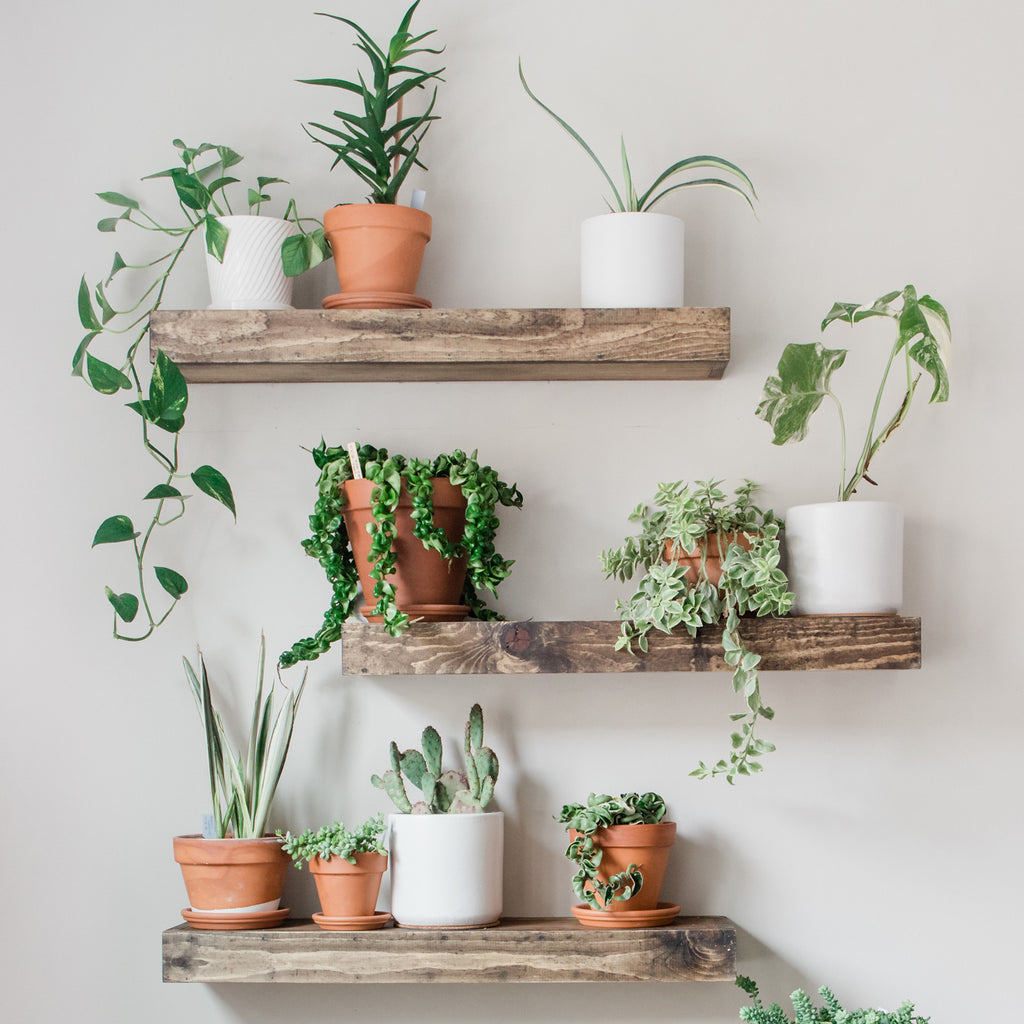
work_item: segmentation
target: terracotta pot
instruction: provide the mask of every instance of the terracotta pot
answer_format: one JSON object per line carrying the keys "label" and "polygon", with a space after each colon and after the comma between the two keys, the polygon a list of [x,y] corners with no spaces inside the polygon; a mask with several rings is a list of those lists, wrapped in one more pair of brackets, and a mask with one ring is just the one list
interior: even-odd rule
{"label": "terracotta pot", "polygon": [[[688,573],[687,578],[691,583],[698,578],[701,562],[701,550],[706,546],[707,551],[705,563],[705,568],[709,582],[717,587],[720,581],[722,572],[721,566],[723,552],[720,548],[718,534],[713,534],[703,539],[695,548],[688,552],[677,546],[672,541],[666,541],[663,556],[666,562],[677,562],[681,565],[690,567],[692,571]],[[743,532],[729,532],[721,535],[726,549],[731,545],[736,544],[747,550],[751,548],[751,542]]]}
{"label": "terracotta pot", "polygon": [[375,203],[336,206],[324,214],[325,234],[331,246],[342,293],[414,293],[426,245],[430,239],[432,219],[428,213],[410,207]]}
{"label": "terracotta pot", "polygon": [[[411,500],[403,484],[396,515],[396,534],[393,545],[396,556],[395,571],[385,578],[395,586],[397,608],[411,616],[428,621],[461,621],[468,613],[468,608],[460,603],[465,581],[467,562],[465,556],[447,561],[437,551],[426,549],[413,532]],[[373,521],[371,498],[375,485],[371,480],[348,480],[342,484],[346,503],[343,515],[364,594],[368,602],[373,600],[374,580],[369,576],[373,563],[368,560],[371,542],[366,526]],[[466,500],[459,489],[444,478],[435,478],[433,482],[434,520],[452,542],[461,538],[465,525]],[[370,622],[382,621],[372,608],[362,609]]]}
{"label": "terracotta pot", "polygon": [[196,911],[232,911],[238,913],[251,913],[278,908],[290,859],[282,850],[278,839],[269,836],[257,839],[206,839],[199,835],[173,837],[174,858],[180,865],[191,908]]}
{"label": "terracotta pot", "polygon": [[[655,824],[636,824],[611,826],[598,829],[593,838],[604,854],[597,874],[600,881],[607,881],[610,877],[623,871],[632,863],[638,865],[643,875],[643,885],[639,893],[625,901],[613,901],[603,909],[609,914],[653,910],[657,908],[670,853],[676,837],[676,822],[663,822]],[[570,829],[570,837],[574,840],[579,833]]]}
{"label": "terracotta pot", "polygon": [[332,856],[328,861],[315,856],[309,863],[309,869],[315,880],[323,914],[330,918],[368,917],[374,913],[383,875],[387,868],[388,859],[386,855],[378,853],[355,853],[356,863],[351,865],[344,857]]}

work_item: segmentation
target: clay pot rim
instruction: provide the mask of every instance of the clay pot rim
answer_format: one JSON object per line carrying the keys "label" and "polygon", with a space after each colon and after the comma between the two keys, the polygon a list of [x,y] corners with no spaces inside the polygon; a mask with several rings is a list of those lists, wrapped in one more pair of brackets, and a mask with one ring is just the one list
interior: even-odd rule
{"label": "clay pot rim", "polygon": [[[372,490],[380,484],[365,478],[345,480],[340,484],[346,501],[343,513],[353,510],[370,511],[373,507]],[[435,508],[454,508],[460,510],[466,508],[468,503],[459,486],[451,483],[448,477],[432,477],[433,491],[433,503]],[[411,499],[403,477],[399,497],[398,508],[410,508],[412,504]],[[349,494],[350,484],[357,493],[355,501]],[[365,491],[365,498],[359,495],[358,491]]]}
{"label": "clay pot rim", "polygon": [[[594,840],[599,846],[612,848],[621,847],[649,848],[668,847],[674,845],[677,835],[677,824],[673,821],[663,821],[655,823],[634,823],[599,827],[593,835]],[[573,828],[570,833],[574,839],[580,833]]]}
{"label": "clay pot rim", "polygon": [[325,235],[337,231],[342,232],[354,228],[377,228],[404,230],[411,234],[423,236],[428,243],[431,237],[432,217],[426,211],[399,204],[373,203],[351,203],[337,205],[325,211],[323,219]]}
{"label": "clay pot rim", "polygon": [[309,871],[313,874],[333,875],[342,874],[382,874],[387,870],[388,854],[372,851],[356,853],[356,864],[352,864],[339,854],[332,855],[328,861],[317,855],[307,862]]}

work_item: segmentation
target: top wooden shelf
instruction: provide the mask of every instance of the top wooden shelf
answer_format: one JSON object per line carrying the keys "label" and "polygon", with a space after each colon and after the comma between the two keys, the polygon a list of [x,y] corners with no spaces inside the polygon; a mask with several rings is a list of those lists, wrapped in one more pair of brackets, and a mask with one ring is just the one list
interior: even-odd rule
{"label": "top wooden shelf", "polygon": [[720,380],[730,357],[730,310],[726,308],[681,308],[677,309],[478,309],[233,311],[221,310],[154,311],[150,323],[151,358],[161,349],[174,360],[190,382],[344,382],[534,380]]}

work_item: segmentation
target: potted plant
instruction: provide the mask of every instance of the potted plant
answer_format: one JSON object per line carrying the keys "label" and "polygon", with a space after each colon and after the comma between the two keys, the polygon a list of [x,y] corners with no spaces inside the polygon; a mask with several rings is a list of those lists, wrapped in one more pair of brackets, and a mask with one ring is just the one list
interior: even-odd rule
{"label": "potted plant", "polygon": [[[788,568],[794,591],[795,614],[898,613],[902,605],[903,519],[901,506],[887,502],[851,500],[862,483],[876,484],[869,471],[876,453],[907,417],[923,372],[933,379],[929,403],[946,402],[949,394],[949,360],[951,337],[948,314],[942,305],[928,295],[918,297],[915,287],[889,292],[867,307],[837,301],[821,324],[822,331],[837,320],[853,324],[880,316],[896,322],[896,336],[883,369],[861,451],[848,477],[846,431],[842,404],[832,390],[832,375],[845,363],[846,349],[827,349],[820,343],[788,344],[773,375],[767,379],[756,415],[774,427],[773,444],[780,445],[805,439],[811,417],[826,397],[835,402],[840,419],[840,471],[837,501],[796,506],[786,512]],[[890,373],[898,367],[902,396],[889,420],[879,419]]]}
{"label": "potted plant", "polygon": [[572,908],[573,913],[583,926],[602,928],[637,928],[669,923],[679,914],[679,905],[658,903],[670,852],[676,838],[676,823],[663,821],[667,809],[664,799],[655,792],[625,793],[618,796],[589,794],[586,804],[565,804],[557,819],[571,836],[565,855],[578,868],[572,882],[575,895],[584,902]]}
{"label": "potted plant", "polygon": [[[372,775],[372,784],[387,793],[399,812],[389,815],[391,860],[391,911],[398,924],[405,927],[480,927],[496,924],[502,911],[503,813],[485,811],[493,796],[499,769],[498,757],[483,742],[483,714],[479,704],[473,704],[464,731],[465,768],[461,771],[443,768],[441,736],[431,725],[422,732],[422,751],[414,749],[401,751],[393,740],[390,749],[391,768],[382,775]],[[422,798],[413,802],[407,793],[406,782],[422,792]]]}
{"label": "potted plant", "polygon": [[339,89],[359,96],[356,114],[335,109],[336,126],[313,122],[304,128],[311,138],[334,153],[332,169],[342,162],[370,189],[366,204],[337,205],[325,214],[324,226],[334,257],[342,294],[324,300],[325,308],[411,308],[431,305],[414,294],[425,247],[431,236],[432,218],[420,208],[398,205],[399,192],[413,166],[423,167],[418,152],[435,116],[436,86],[426,109],[418,115],[403,116],[403,100],[410,92],[440,81],[443,68],[424,70],[409,63],[416,54],[438,54],[443,51],[420,46],[435,30],[412,36],[409,25],[420,0],[416,0],[404,15],[388,45],[380,46],[355,22],[342,16],[322,14],[353,28],[359,37],[356,46],[369,61],[370,73],[356,81],[333,78],[306,79],[303,83]]}
{"label": "potted plant", "polygon": [[757,668],[761,656],[748,649],[741,635],[741,616],[787,615],[793,599],[780,564],[779,532],[782,525],[771,510],[762,510],[752,501],[757,485],[748,480],[736,489],[730,501],[714,480],[697,482],[695,488],[680,482],[659,484],[652,507],[641,503],[628,518],[640,526],[640,533],[601,555],[605,574],[626,582],[643,572],[633,596],[616,604],[623,622],[616,649],[647,651],[650,631],[670,632],[681,625],[693,637],[700,627],[723,623],[722,641],[726,662],[733,670],[733,687],[744,699],[746,710],[729,716],[738,728],[732,733],[730,756],[709,767],[702,760],[690,774],[700,778],[722,775],[729,781],[763,770],[759,758],[775,749],[774,745],[754,736],[758,720],[774,718],[774,711],[762,702]]}
{"label": "potted plant", "polygon": [[[525,92],[579,144],[602,174],[612,193],[605,201],[610,213],[585,219],[581,231],[581,303],[583,307],[682,307],[684,303],[684,222],[673,216],[650,212],[664,197],[681,189],[699,186],[716,186],[739,194],[752,208],[757,194],[749,177],[737,165],[717,156],[701,155],[678,160],[663,171],[643,193],[637,193],[623,139],[621,145],[623,180],[621,191],[605,167],[579,133],[536,96],[527,83],[520,60],[519,75]],[[719,177],[699,177],[667,184],[678,175],[694,173],[708,169],[733,176],[738,184]]]}
{"label": "potted plant", "polygon": [[792,1019],[776,1002],[766,1008],[760,998],[758,986],[751,978],[740,975],[736,979],[736,983],[752,1000],[753,1005],[741,1007],[739,1016],[740,1020],[752,1024],[929,1024],[930,1018],[918,1015],[912,1002],[906,1001],[894,1012],[878,1009],[865,1009],[845,1010],[827,985],[817,990],[823,1001],[822,1007],[815,1007],[809,996],[800,988],[790,995],[795,1015]]}
{"label": "potted plant", "polygon": [[[118,639],[137,642],[151,635],[166,619],[189,588],[186,578],[174,568],[159,566],[147,573],[147,559],[158,530],[184,517],[188,496],[180,490],[184,478],[235,514],[234,496],[226,476],[214,467],[205,464],[188,473],[181,467],[180,444],[189,398],[187,384],[177,365],[160,350],[147,383],[137,358],[149,329],[149,315],[161,306],[168,280],[193,238],[205,236],[207,252],[214,265],[234,251],[240,236],[219,217],[229,207],[224,190],[237,180],[226,173],[243,159],[230,147],[206,143],[194,148],[174,139],[181,164],[147,176],[142,180],[167,179],[173,187],[182,219],[166,225],[144,209],[138,200],[113,191],[98,193],[100,199],[120,210],[119,216],[101,218],[97,226],[101,232],[114,233],[124,224],[171,239],[171,248],[159,257],[136,265],[115,251],[108,276],[91,288],[83,275],[77,297],[79,317],[86,334],[75,351],[71,371],[102,395],[134,394],[134,400],[126,404],[141,426],[141,439],[147,455],[157,463],[159,479],[142,497],[152,511],[137,530],[132,518],[122,513],[107,517],[94,533],[93,546],[129,542],[134,552],[136,584],[128,591],[105,587],[106,597],[114,609],[113,636]],[[288,241],[316,249],[316,232],[305,233],[292,201],[285,212],[298,235]],[[125,339],[129,345],[122,356],[100,358],[95,352],[104,344]],[[316,259],[304,251],[292,260],[293,270],[304,269]],[[118,275],[131,269],[133,290],[124,300],[118,290],[126,280]],[[153,576],[169,604],[161,611],[153,595]],[[256,208],[264,201],[263,186],[280,179],[259,178]],[[285,258],[280,248],[271,257],[279,267]],[[144,622],[128,630],[142,611]]]}
{"label": "potted plant", "polygon": [[328,448],[323,442],[311,453],[320,471],[316,501],[310,523],[314,534],[302,544],[308,555],[319,559],[333,588],[333,596],[321,629],[312,637],[298,641],[279,658],[282,667],[317,658],[340,636],[342,623],[355,612],[360,589],[374,604],[362,609],[369,621],[382,622],[390,635],[399,636],[412,618],[431,621],[458,621],[470,614],[481,619],[499,618],[478,596],[481,589],[494,593],[513,565],[493,548],[499,523],[496,506],[522,507],[522,495],[515,486],[504,483],[492,468],[459,450],[428,460],[406,458],[369,445]]}
{"label": "potted plant", "polygon": [[296,836],[278,830],[276,834],[285,853],[290,856],[299,871],[306,862],[315,881],[322,911],[312,918],[323,930],[371,930],[382,927],[390,920],[391,914],[374,912],[382,879],[387,867],[387,852],[383,843],[384,826],[383,815],[379,814],[350,831],[341,821],[315,830],[307,829]]}
{"label": "potted plant", "polygon": [[215,710],[205,662],[200,653],[198,674],[188,659],[183,659],[186,677],[200,713],[205,733],[212,808],[202,834],[177,836],[173,841],[175,861],[180,865],[190,905],[181,915],[195,928],[221,930],[269,927],[282,923],[289,911],[279,907],[288,861],[276,838],[264,830],[289,748],[296,713],[306,681],[305,672],[298,689],[285,692],[278,708],[273,685],[264,693],[265,641],[261,636],[256,687],[248,743],[243,759],[231,744],[220,715]]}

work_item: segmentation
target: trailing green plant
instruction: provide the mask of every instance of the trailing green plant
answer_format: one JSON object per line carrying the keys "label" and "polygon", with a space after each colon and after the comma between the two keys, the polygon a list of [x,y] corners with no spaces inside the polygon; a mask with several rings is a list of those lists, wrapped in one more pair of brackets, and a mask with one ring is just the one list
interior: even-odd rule
{"label": "trailing green plant", "polygon": [[[358,114],[335,109],[334,116],[343,124],[340,128],[314,122],[303,127],[312,140],[326,147],[335,155],[331,169],[343,162],[370,190],[368,200],[373,203],[396,204],[399,191],[413,166],[425,167],[418,158],[422,142],[432,122],[439,118],[433,114],[437,93],[436,85],[426,110],[418,115],[402,117],[402,103],[405,96],[416,89],[425,89],[429,83],[442,81],[443,67],[429,71],[412,66],[407,61],[416,54],[440,54],[443,50],[417,46],[437,30],[412,36],[409,25],[420,0],[416,0],[405,13],[398,28],[386,47],[379,46],[356,22],[341,16],[317,12],[322,16],[342,22],[356,31],[359,41],[354,44],[368,59],[372,73],[372,88],[359,72],[358,81],[330,78],[299,80],[304,84],[327,86],[349,92],[359,97],[362,110]],[[313,134],[311,127],[323,135]]]}
{"label": "trailing green plant", "polygon": [[[731,735],[730,756],[708,767],[702,760],[690,774],[700,778],[723,775],[731,785],[737,777],[762,771],[760,757],[775,750],[774,745],[755,736],[758,719],[773,719],[774,711],[761,700],[758,669],[761,656],[747,648],[740,631],[741,615],[787,615],[794,600],[780,564],[779,532],[782,525],[772,510],[762,510],[752,501],[757,485],[746,479],[730,500],[718,486],[722,481],[698,481],[694,487],[680,482],[658,484],[653,506],[639,504],[628,519],[641,527],[638,535],[626,539],[621,547],[601,553],[605,575],[626,582],[643,572],[634,594],[626,601],[616,601],[623,627],[615,648],[646,653],[651,630],[667,633],[682,625],[692,637],[700,627],[724,623],[722,639],[725,661],[733,670],[733,689],[745,699],[746,711],[729,715],[738,728]],[[716,587],[707,576],[707,540],[715,536],[722,554],[721,578]],[[696,574],[679,560],[682,554],[700,548],[701,560]],[[666,544],[671,544],[672,561],[665,561]],[[742,534],[745,544],[728,535]]]}
{"label": "trailing green plant", "polygon": [[[387,580],[395,565],[394,539],[397,507],[403,484],[411,497],[414,534],[426,548],[439,552],[445,558],[467,557],[467,575],[462,600],[475,618],[490,620],[502,618],[484,604],[477,591],[495,592],[499,583],[509,575],[513,561],[505,559],[493,547],[499,523],[495,506],[522,507],[523,497],[515,485],[505,484],[491,467],[478,464],[477,457],[458,450],[429,460],[411,459],[368,445],[360,445],[358,454],[364,477],[377,484],[372,493],[372,514],[377,523],[370,550],[376,614],[381,614],[388,634],[398,637],[408,624],[408,616],[396,609],[394,585]],[[328,448],[323,441],[311,454],[320,472],[314,509],[309,521],[312,536],[301,543],[307,554],[320,561],[334,592],[322,626],[314,636],[297,642],[280,656],[281,666],[288,667],[300,660],[314,660],[340,637],[342,624],[354,611],[359,583],[357,569],[342,514],[345,503],[342,483],[354,478],[349,455],[344,446]],[[461,538],[452,543],[434,521],[431,479],[435,477],[446,478],[460,489],[467,502],[465,529]]]}
{"label": "trailing green plant", "polygon": [[[149,315],[160,307],[169,278],[193,237],[205,233],[207,252],[222,261],[229,231],[217,217],[232,213],[227,188],[239,180],[226,172],[243,158],[230,147],[205,143],[195,148],[174,139],[182,165],[156,172],[143,179],[166,178],[172,185],[182,217],[166,225],[144,210],[138,200],[114,191],[98,193],[101,200],[120,209],[120,215],[99,220],[100,232],[115,232],[123,224],[168,237],[172,247],[148,263],[129,263],[117,250],[106,278],[91,287],[84,275],[80,283],[77,302],[80,321],[87,332],[75,351],[71,371],[102,395],[134,394],[127,406],[137,418],[145,451],[157,463],[159,480],[143,497],[154,511],[146,514],[139,530],[129,515],[119,514],[106,518],[95,532],[92,544],[131,543],[137,576],[135,589],[119,593],[109,586],[104,591],[114,610],[113,636],[130,642],[144,639],[163,623],[189,587],[182,573],[165,566],[155,566],[152,573],[170,603],[162,611],[154,606],[145,562],[156,530],[183,518],[188,497],[180,488],[184,479],[235,513],[234,497],[225,475],[208,464],[187,472],[182,469],[179,448],[189,397],[187,383],[175,362],[159,350],[147,383],[137,357],[148,363],[143,345],[149,330]],[[248,209],[258,211],[270,198],[265,189],[283,179],[258,177],[256,189],[248,188]],[[126,305],[115,304],[112,283],[127,271],[131,273],[133,287]],[[92,353],[98,342],[128,343],[124,354],[109,362]],[[123,631],[126,624],[135,622],[141,608],[146,623],[133,633]],[[302,228],[292,200],[285,214]]]}
{"label": "trailing green plant", "polygon": [[277,830],[276,835],[280,840],[283,851],[290,856],[298,869],[316,857],[328,862],[335,855],[352,864],[356,864],[356,854],[371,853],[387,854],[383,841],[385,826],[382,814],[378,813],[350,831],[341,821],[315,830],[307,829],[297,836]]}
{"label": "trailing green plant", "polygon": [[[643,194],[638,194],[633,179],[623,137],[620,141],[623,187],[620,191],[608,170],[578,132],[536,96],[527,83],[520,59],[519,76],[524,89],[531,99],[554,119],[582,148],[600,171],[610,188],[614,202],[604,199],[611,212],[647,212],[668,195],[677,190],[699,186],[711,186],[723,188],[738,194],[745,200],[753,211],[757,193],[749,177],[736,165],[720,157],[705,155],[689,157],[674,163],[664,170]],[[704,169],[710,169],[731,174],[739,180],[740,185],[717,177],[703,177],[675,183],[663,188],[669,180],[681,173],[689,174]]]}
{"label": "trailing green plant", "polygon": [[[425,727],[421,736],[422,752],[413,748],[402,752],[393,740],[390,746],[391,768],[381,776],[374,774],[371,778],[372,784],[386,793],[401,813],[428,814],[471,813],[483,812],[492,798],[499,771],[498,759],[493,750],[483,744],[483,714],[480,704],[473,704],[464,731],[464,770],[444,769],[442,763],[442,741],[434,726]],[[422,799],[414,802],[410,799],[405,786],[405,782],[422,791]]]}
{"label": "trailing green plant", "polygon": [[565,804],[556,820],[564,825],[567,832],[576,831],[564,855],[578,867],[572,882],[575,895],[596,910],[607,910],[612,902],[625,902],[641,891],[644,881],[641,868],[633,862],[621,872],[612,876],[604,883],[597,875],[604,853],[593,837],[600,828],[618,825],[643,824],[656,824],[662,821],[666,812],[665,800],[659,795],[651,792],[640,794],[633,792],[615,797],[590,793],[585,804]]}
{"label": "trailing green plant", "polygon": [[305,672],[298,689],[286,690],[278,709],[273,682],[264,693],[265,639],[261,634],[256,687],[247,746],[243,760],[231,743],[220,715],[215,709],[205,662],[200,652],[198,674],[187,658],[183,658],[185,674],[202,719],[205,733],[215,837],[256,838],[262,837],[290,745],[295,717],[307,678]]}
{"label": "trailing green plant", "polygon": [[754,1024],[929,1024],[930,1018],[918,1015],[912,1002],[906,1001],[895,1011],[891,1012],[879,1009],[866,1009],[844,1010],[832,991],[826,985],[818,989],[824,1005],[815,1007],[810,997],[802,989],[798,989],[789,996],[795,1013],[792,1019],[776,1002],[766,1007],[761,1000],[757,984],[751,978],[740,975],[736,979],[736,985],[746,992],[754,1004],[740,1008],[740,1020]]}
{"label": "trailing green plant", "polygon": [[[864,443],[851,475],[847,478],[847,436],[842,404],[831,388],[831,375],[844,364],[847,349],[826,349],[821,343],[787,344],[775,373],[766,380],[756,415],[774,428],[773,444],[780,445],[805,439],[811,417],[827,396],[835,402],[839,417],[841,468],[837,500],[849,501],[862,480],[877,485],[867,471],[875,455],[907,416],[923,372],[933,378],[929,404],[948,401],[951,334],[948,314],[941,304],[928,295],[919,297],[913,285],[880,296],[870,307],[837,301],[821,323],[821,331],[837,320],[853,325],[868,318],[885,317],[897,322],[897,334],[890,351],[874,401]],[[905,374],[905,390],[893,416],[880,427],[878,417],[891,370],[901,364]]]}

